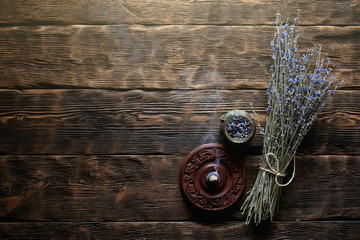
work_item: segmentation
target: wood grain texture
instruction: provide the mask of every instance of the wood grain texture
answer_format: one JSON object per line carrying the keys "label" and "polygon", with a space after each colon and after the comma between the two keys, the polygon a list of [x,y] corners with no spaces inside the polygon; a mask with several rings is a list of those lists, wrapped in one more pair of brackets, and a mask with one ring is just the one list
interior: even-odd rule
{"label": "wood grain texture", "polygon": [[[115,0],[1,0],[0,5],[0,239],[233,239],[357,239],[360,234],[359,170],[360,164],[360,2],[355,0],[319,0],[315,1],[295,0],[190,0]],[[222,142],[219,132],[219,117],[232,109],[252,110],[249,103],[253,103],[261,124],[265,122],[266,89],[268,85],[268,70],[271,63],[269,44],[275,31],[274,22],[277,12],[291,19],[295,17],[300,8],[300,51],[322,44],[326,57],[332,57],[335,78],[345,81],[317,120],[300,147],[297,159],[297,174],[290,186],[283,188],[281,202],[273,223],[263,223],[258,227],[245,225],[239,207],[245,198],[244,194],[237,205],[225,212],[213,215],[198,211],[188,204],[181,193],[178,179],[181,163],[190,151],[201,144],[211,142]],[[258,171],[263,139],[258,134],[243,152],[238,152],[247,172],[246,192],[251,188]]]}
{"label": "wood grain texture", "polygon": [[[251,102],[259,116],[260,123],[264,127],[265,117],[264,112],[266,101],[266,95],[265,90],[234,90],[158,91],[153,92],[136,90],[126,91],[92,90],[0,90],[0,151],[5,154],[186,154],[198,145],[211,142],[221,142],[219,127],[220,116],[233,109],[241,109],[251,112]],[[299,151],[308,154],[358,154],[360,138],[359,111],[358,105],[360,101],[359,90],[353,91],[337,91],[315,123],[305,139]],[[256,134],[249,147],[253,153],[261,153],[263,139],[260,134]]]}
{"label": "wood grain texture", "polygon": [[184,24],[210,24],[214,25],[223,24],[237,25],[242,24],[272,24],[278,11],[295,19],[297,10],[301,9],[302,24],[323,25],[341,25],[360,24],[359,2],[355,0],[349,0],[337,1],[329,0],[307,1],[303,0],[299,1],[291,0],[287,1],[275,0],[268,1],[250,0],[245,1],[227,0],[210,0],[190,1],[182,0],[178,1],[160,0],[153,1],[141,0],[134,1],[124,0],[115,1],[107,0],[100,1],[94,0],[65,0],[61,1],[51,0],[42,1],[38,0],[25,1],[17,0],[2,0],[0,7],[5,14],[0,15],[0,24],[7,25],[72,24]]}
{"label": "wood grain texture", "polygon": [[[214,215],[207,215],[192,208],[185,200],[181,193],[179,181],[179,173],[181,164],[186,156],[170,156],[140,155],[127,156],[115,155],[89,156],[17,155],[17,156],[0,156],[0,220],[5,221],[77,221],[81,222],[90,221],[176,221],[180,220],[215,221],[222,223],[233,219],[244,220],[239,210],[240,205],[244,199],[244,194],[237,205],[229,211]],[[360,156],[303,156],[297,158],[297,175],[289,187],[283,188],[279,209],[275,216],[275,220],[331,220],[340,219],[355,220],[360,218],[359,204],[359,193],[360,175],[357,170],[360,166]],[[261,156],[250,155],[241,157],[247,174],[245,193],[252,187],[256,177]]]}
{"label": "wood grain texture", "polygon": [[0,224],[0,239],[14,240],[31,239],[41,240],[46,239],[58,240],[63,239],[68,239],[72,240],[79,239],[87,240],[108,239],[195,239],[203,240],[212,239],[247,239],[251,240],[256,239],[297,239],[301,240],[316,239],[343,239],[356,240],[360,233],[360,222],[345,222],[341,221],[327,222],[276,222],[269,224],[265,224],[259,227],[248,226],[241,222],[228,222],[221,224],[206,224],[190,222],[153,222],[129,223],[125,222],[105,223],[4,223]]}
{"label": "wood grain texture", "polygon": [[[6,27],[0,28],[0,88],[95,88],[118,89],[263,89],[268,87],[269,67],[271,63],[271,54],[269,44],[273,37],[275,28],[270,26],[158,26],[122,25],[120,26],[58,26]],[[305,51],[320,44],[324,46],[325,57],[332,57],[335,78],[344,80],[342,89],[360,89],[360,27],[302,26],[298,49]]]}

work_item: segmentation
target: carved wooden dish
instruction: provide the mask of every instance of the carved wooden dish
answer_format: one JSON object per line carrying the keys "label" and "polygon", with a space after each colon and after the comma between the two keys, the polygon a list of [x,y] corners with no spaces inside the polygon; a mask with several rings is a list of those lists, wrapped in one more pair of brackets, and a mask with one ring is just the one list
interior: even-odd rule
{"label": "carved wooden dish", "polygon": [[226,209],[235,203],[239,198],[244,188],[245,182],[245,172],[239,160],[231,157],[227,152],[223,145],[215,143],[202,145],[190,152],[182,164],[180,174],[180,181],[181,187],[185,195],[192,204],[204,210],[211,211],[218,211]]}

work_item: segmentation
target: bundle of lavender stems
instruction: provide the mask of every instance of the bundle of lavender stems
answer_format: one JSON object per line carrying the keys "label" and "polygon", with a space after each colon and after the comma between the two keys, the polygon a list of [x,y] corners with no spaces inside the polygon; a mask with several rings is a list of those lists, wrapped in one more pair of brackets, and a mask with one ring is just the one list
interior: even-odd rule
{"label": "bundle of lavender stems", "polygon": [[[259,171],[253,187],[250,191],[241,209],[246,216],[247,225],[252,221],[257,224],[265,220],[272,220],[275,212],[279,204],[281,188],[289,184],[295,175],[295,154],[302,140],[325,105],[340,83],[334,86],[334,77],[330,74],[331,70],[329,57],[325,60],[321,58],[321,46],[309,50],[300,57],[297,50],[298,30],[298,18],[296,18],[293,25],[279,21],[279,13],[276,19],[276,33],[271,45],[273,64],[270,68],[270,75],[267,93],[266,123],[265,127],[263,149]],[[284,183],[285,174],[292,161],[293,173],[291,179]]]}

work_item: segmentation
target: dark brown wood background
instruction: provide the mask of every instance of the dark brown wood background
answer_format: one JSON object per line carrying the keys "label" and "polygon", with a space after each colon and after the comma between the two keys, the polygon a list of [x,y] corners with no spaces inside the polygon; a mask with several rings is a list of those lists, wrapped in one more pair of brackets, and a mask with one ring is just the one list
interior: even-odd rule
{"label": "dark brown wood background", "polygon": [[[360,2],[355,0],[284,1],[276,0],[269,1],[201,0],[188,1],[66,0],[1,0],[0,6],[0,239],[357,239],[360,235],[360,106]],[[260,123],[264,126],[268,69],[271,63],[269,44],[274,32],[274,20],[278,10],[286,17],[294,18],[300,8],[300,49],[305,50],[320,43],[324,46],[326,55],[333,59],[335,76],[344,82],[321,114],[299,149],[296,179],[282,191],[281,205],[272,223],[265,223],[257,227],[244,225],[244,218],[238,209],[244,199],[243,195],[235,209],[215,218],[201,216],[184,202],[178,182],[180,166],[188,152],[205,142],[221,142],[219,135],[219,117],[231,109],[251,110],[251,102],[259,116]],[[244,161],[247,173],[246,191],[250,190],[256,176],[262,147],[262,139],[258,133],[251,143]]]}

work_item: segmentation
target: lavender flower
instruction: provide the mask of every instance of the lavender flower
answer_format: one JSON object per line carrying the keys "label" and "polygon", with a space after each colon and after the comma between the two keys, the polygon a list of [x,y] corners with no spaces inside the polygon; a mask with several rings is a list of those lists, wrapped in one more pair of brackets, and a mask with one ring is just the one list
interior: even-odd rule
{"label": "lavender flower", "polygon": [[299,36],[297,32],[298,28],[298,18],[295,19],[295,23],[289,27],[290,24],[281,22],[278,15],[276,19],[276,31],[275,36],[270,45],[272,53],[273,64],[270,68],[269,88],[267,90],[268,105],[266,109],[267,113],[262,156],[259,172],[255,183],[244,203],[241,209],[247,216],[247,224],[252,220],[257,224],[262,221],[273,217],[280,198],[281,187],[287,185],[282,183],[283,178],[289,165],[294,158],[296,151],[302,140],[327,102],[329,96],[333,95],[339,83],[332,90],[331,87],[335,78],[331,75],[330,58],[325,61],[321,58],[321,45],[315,49],[310,49],[299,57],[297,45],[297,41]]}
{"label": "lavender flower", "polygon": [[226,129],[230,137],[238,139],[240,140],[245,138],[249,136],[251,132],[252,128],[252,124],[251,123],[247,118],[240,116],[234,116],[227,124]]}

